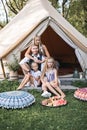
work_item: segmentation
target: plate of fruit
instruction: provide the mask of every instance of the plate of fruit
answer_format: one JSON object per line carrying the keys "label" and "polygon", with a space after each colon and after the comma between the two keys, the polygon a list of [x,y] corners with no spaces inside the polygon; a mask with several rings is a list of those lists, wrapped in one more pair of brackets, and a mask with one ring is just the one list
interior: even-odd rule
{"label": "plate of fruit", "polygon": [[58,96],[54,96],[52,97],[51,97],[47,99],[42,100],[41,104],[44,106],[53,107],[57,107],[62,106],[67,104],[67,100],[66,100],[62,98],[58,98]]}

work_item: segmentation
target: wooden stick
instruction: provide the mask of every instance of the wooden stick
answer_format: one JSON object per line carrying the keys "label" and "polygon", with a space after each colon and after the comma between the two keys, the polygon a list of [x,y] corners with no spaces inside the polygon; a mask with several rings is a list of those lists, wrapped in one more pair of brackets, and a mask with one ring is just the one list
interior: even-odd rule
{"label": "wooden stick", "polygon": [[2,59],[0,59],[1,63],[1,65],[3,73],[4,78],[6,78],[6,76],[3,63]]}

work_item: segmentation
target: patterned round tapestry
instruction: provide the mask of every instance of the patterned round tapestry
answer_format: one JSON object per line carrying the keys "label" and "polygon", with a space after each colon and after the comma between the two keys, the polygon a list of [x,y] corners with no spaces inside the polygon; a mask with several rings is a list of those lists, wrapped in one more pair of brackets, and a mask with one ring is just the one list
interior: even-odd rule
{"label": "patterned round tapestry", "polygon": [[0,107],[9,109],[10,108],[14,109],[27,107],[31,105],[31,104],[35,102],[35,99],[33,95],[27,92],[23,91],[7,91],[9,92],[4,92],[0,93]]}
{"label": "patterned round tapestry", "polygon": [[77,89],[74,93],[74,97],[81,100],[87,101],[87,88],[81,88]]}

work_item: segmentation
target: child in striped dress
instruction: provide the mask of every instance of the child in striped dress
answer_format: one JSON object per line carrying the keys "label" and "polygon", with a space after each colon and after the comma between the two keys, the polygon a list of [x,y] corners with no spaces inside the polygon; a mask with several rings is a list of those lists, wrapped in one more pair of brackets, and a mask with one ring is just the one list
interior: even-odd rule
{"label": "child in striped dress", "polygon": [[55,62],[53,58],[48,58],[44,71],[42,75],[43,75],[41,78],[42,84],[42,88],[43,92],[41,96],[46,97],[47,91],[48,90],[52,93],[59,97],[60,98],[64,98],[65,96],[65,95],[61,89],[59,87],[58,73],[56,67],[55,69],[54,64]]}

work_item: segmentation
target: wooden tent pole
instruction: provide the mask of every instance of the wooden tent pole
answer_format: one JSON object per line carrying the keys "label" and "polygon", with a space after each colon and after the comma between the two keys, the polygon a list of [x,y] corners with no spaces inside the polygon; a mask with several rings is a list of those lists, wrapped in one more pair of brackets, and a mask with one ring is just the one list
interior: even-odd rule
{"label": "wooden tent pole", "polygon": [[3,73],[4,78],[6,78],[6,76],[3,63],[2,59],[0,59],[1,63],[1,65]]}

